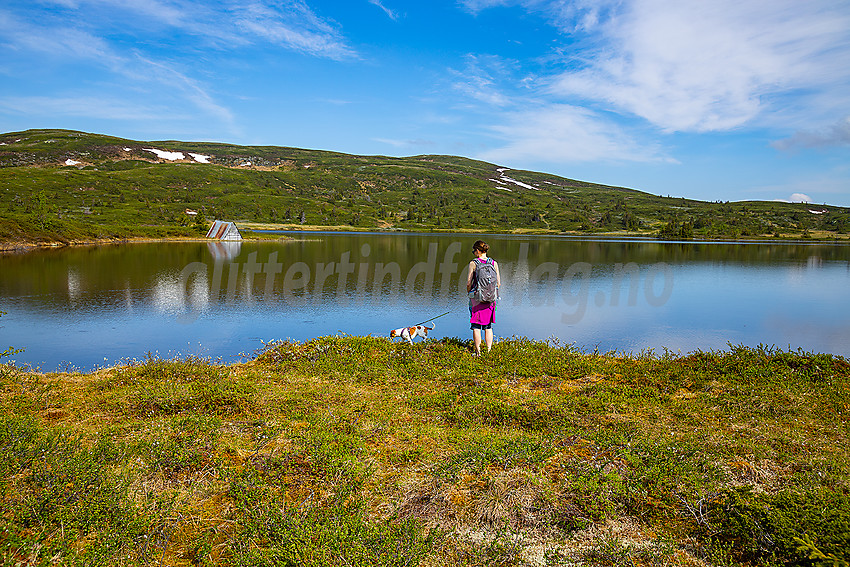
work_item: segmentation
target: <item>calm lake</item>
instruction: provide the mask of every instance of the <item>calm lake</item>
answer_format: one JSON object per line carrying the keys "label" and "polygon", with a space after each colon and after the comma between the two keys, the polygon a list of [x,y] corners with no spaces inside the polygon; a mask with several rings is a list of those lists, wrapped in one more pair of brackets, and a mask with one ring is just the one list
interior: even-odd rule
{"label": "calm lake", "polygon": [[[288,338],[300,340],[334,334],[388,336],[391,329],[413,325],[439,315],[432,336],[470,338],[465,282],[474,236],[359,233],[292,233],[287,241],[226,243],[186,242],[90,246],[0,255],[0,310],[8,312],[0,320],[0,351],[11,345],[27,350],[10,358],[46,370],[73,368],[86,370],[144,356],[149,352],[162,357],[194,355],[232,362],[261,348],[264,342]],[[850,355],[850,246],[812,243],[695,243],[490,235],[484,237],[499,264],[503,283],[497,312],[496,337],[522,336],[574,345],[582,349],[630,353],[727,349],[728,343]]]}

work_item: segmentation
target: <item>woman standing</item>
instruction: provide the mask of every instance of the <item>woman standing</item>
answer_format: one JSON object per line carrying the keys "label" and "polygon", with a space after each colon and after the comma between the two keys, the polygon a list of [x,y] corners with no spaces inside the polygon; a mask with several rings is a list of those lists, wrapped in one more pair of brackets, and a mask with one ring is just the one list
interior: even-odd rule
{"label": "woman standing", "polygon": [[483,329],[486,347],[488,352],[492,349],[493,337],[492,325],[495,320],[496,301],[498,297],[498,289],[500,285],[500,278],[498,264],[486,255],[490,247],[484,242],[478,239],[473,246],[474,259],[470,262],[467,283],[467,288],[469,299],[470,320],[476,357],[480,355],[481,339],[481,333]]}

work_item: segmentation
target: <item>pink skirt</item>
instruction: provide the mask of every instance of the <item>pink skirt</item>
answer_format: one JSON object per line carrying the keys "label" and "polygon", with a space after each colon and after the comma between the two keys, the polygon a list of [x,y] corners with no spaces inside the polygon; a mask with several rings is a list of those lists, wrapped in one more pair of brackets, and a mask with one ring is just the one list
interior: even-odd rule
{"label": "pink skirt", "polygon": [[470,324],[489,325],[495,321],[495,302],[487,303],[479,302],[471,298],[469,307],[470,311]]}

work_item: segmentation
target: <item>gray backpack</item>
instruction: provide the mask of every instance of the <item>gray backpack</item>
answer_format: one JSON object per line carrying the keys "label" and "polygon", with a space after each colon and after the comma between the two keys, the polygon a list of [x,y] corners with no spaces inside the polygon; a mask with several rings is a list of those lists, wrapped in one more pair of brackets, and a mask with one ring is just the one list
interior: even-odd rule
{"label": "gray backpack", "polygon": [[497,276],[494,261],[489,258],[484,262],[475,261],[475,271],[473,281],[473,298],[481,302],[490,303],[496,301],[498,297],[497,290]]}

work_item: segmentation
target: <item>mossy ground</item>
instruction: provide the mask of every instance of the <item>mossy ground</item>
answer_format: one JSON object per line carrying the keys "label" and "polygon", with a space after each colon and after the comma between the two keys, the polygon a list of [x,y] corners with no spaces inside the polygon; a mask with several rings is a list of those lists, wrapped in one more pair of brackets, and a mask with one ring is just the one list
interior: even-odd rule
{"label": "mossy ground", "polygon": [[841,565],[850,539],[848,412],[850,408],[850,364],[836,356],[741,347],[682,355],[579,353],[571,347],[516,338],[497,342],[490,354],[474,359],[467,341],[447,339],[409,345],[371,337],[322,337],[311,341],[273,343],[247,363],[226,366],[202,359],[146,360],[90,373],[39,374],[4,366],[0,406],[0,558],[9,565]]}

